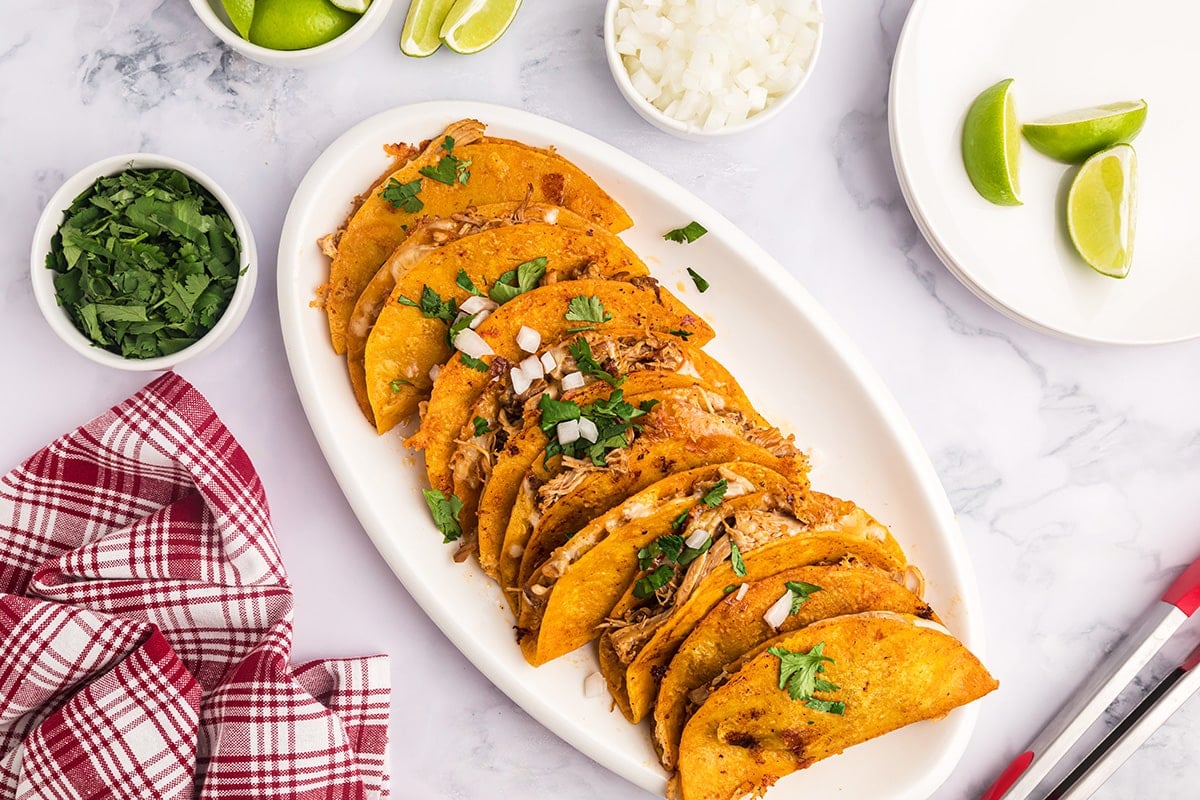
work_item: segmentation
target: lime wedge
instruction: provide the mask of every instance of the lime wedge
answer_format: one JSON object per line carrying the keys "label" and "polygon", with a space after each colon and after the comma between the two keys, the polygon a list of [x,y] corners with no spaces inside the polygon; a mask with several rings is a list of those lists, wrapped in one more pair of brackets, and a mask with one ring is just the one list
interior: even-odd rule
{"label": "lime wedge", "polygon": [[1136,204],[1136,153],[1129,144],[1119,144],[1090,157],[1081,167],[1069,189],[1067,201],[1067,224],[1071,239],[1082,258],[1099,273],[1116,278],[1128,276],[1132,260]]}
{"label": "lime wedge", "polygon": [[306,49],[327,43],[348,30],[361,17],[355,14],[337,8],[328,0],[255,0],[253,21],[247,38],[254,44],[277,50],[293,50]]}
{"label": "lime wedge", "polygon": [[351,13],[361,14],[365,12],[370,5],[371,0],[330,0],[330,2],[338,8]]}
{"label": "lime wedge", "polygon": [[253,19],[255,0],[222,0],[222,5],[234,27],[243,39],[247,39]]}
{"label": "lime wedge", "polygon": [[1122,102],[1075,110],[1025,124],[1022,129],[1025,137],[1035,149],[1053,158],[1070,163],[1079,163],[1093,154],[1119,143],[1127,143],[1133,140],[1143,127],[1147,113],[1147,103],[1143,100]]}
{"label": "lime wedge", "polygon": [[461,54],[468,54],[481,51],[499,39],[511,24],[521,5],[521,0],[456,0],[440,29],[440,37],[451,50]]}
{"label": "lime wedge", "polygon": [[430,55],[441,46],[441,26],[457,0],[412,0],[401,35],[400,46],[403,53],[413,57],[425,57]]}
{"label": "lime wedge", "polygon": [[1012,79],[1006,79],[985,90],[974,100],[967,113],[963,127],[962,150],[964,166],[972,184],[982,197],[993,203],[1001,205],[1020,205],[1018,176],[1020,152],[1020,140],[1011,89]]}

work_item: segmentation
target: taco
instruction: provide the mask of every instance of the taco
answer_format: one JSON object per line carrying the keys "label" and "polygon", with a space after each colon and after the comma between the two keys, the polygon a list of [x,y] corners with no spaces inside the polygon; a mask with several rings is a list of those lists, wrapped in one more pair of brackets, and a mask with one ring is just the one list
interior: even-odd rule
{"label": "taco", "polygon": [[[647,276],[647,267],[618,237],[601,229],[581,230],[538,222],[492,229],[458,239],[453,245],[437,249],[413,266],[400,278],[369,334],[365,352],[368,397],[381,434],[416,412],[420,402],[428,397],[433,381],[431,369],[444,363],[453,354],[450,339],[479,338],[467,325],[478,323],[485,310],[459,316],[459,306],[470,298],[501,302],[543,283],[587,277],[603,278]],[[475,352],[474,359],[486,353],[485,349]]]}
{"label": "taco", "polygon": [[894,575],[847,558],[842,564],[792,567],[759,581],[740,584],[706,614],[674,653],[661,680],[654,706],[654,743],[664,767],[673,772],[677,763],[679,739],[686,721],[707,695],[712,682],[720,678],[726,667],[772,638],[827,618],[870,611],[890,611],[940,621],[920,596],[921,578],[910,564],[901,584]]}
{"label": "taco", "polygon": [[591,521],[543,561],[524,584],[519,599],[517,632],[522,651],[529,662],[535,667],[574,650],[601,635],[604,622],[638,571],[638,554],[661,536],[668,536],[682,529],[690,516],[696,514],[719,494],[724,501],[752,492],[769,491],[782,495],[797,491],[785,477],[767,468],[747,461],[704,466],[668,476]]}
{"label": "taco", "polygon": [[[575,370],[576,361],[568,350],[577,345],[578,335],[567,332],[581,328],[596,328],[589,346],[598,363],[626,374],[596,339],[619,331],[652,344],[657,340],[646,339],[648,332],[657,332],[660,351],[674,344],[701,347],[713,337],[712,328],[652,278],[633,278],[628,281],[604,280],[563,281],[527,292],[502,305],[475,329],[496,355],[484,358],[490,369],[482,371],[452,358],[439,373],[418,432],[405,443],[410,447],[424,450],[430,486],[448,492],[453,486],[451,461],[461,442],[474,437],[476,416],[494,424],[497,415],[485,409],[512,405],[511,398],[499,396],[514,393],[509,370],[531,355],[517,343],[522,326],[538,333],[534,352],[547,376],[557,379]],[[653,368],[649,359],[634,360],[633,354],[626,358],[641,369]],[[489,391],[493,396],[485,402],[483,415],[473,407]],[[521,422],[511,414],[506,421],[509,428]],[[540,391],[541,381],[533,380],[529,391]],[[595,375],[583,375],[584,380],[596,380]]]}
{"label": "taco", "polygon": [[633,224],[624,210],[583,171],[550,149],[534,148],[514,141],[483,137],[484,125],[471,119],[452,123],[444,133],[429,141],[419,153],[407,153],[413,156],[375,183],[357,203],[343,227],[322,241],[322,248],[332,259],[325,301],[334,352],[345,353],[345,330],[360,293],[418,219],[424,216],[446,217],[470,207],[526,199],[565,207],[607,231],[618,232]]}
{"label": "taco", "polygon": [[531,222],[560,225],[585,230],[592,226],[588,221],[560,207],[528,202],[509,202],[468,209],[445,217],[426,217],[419,220],[411,227],[408,235],[377,271],[358,298],[345,331],[345,349],[351,384],[361,410],[372,425],[376,422],[367,396],[365,362],[366,342],[380,312],[393,292],[397,281],[415,265],[435,250],[464,237],[490,229]]}
{"label": "taco", "polygon": [[688,547],[671,550],[660,540],[659,550],[640,560],[641,570],[610,614],[607,630],[599,637],[600,666],[616,703],[631,721],[637,723],[648,713],[658,691],[658,681],[678,647],[710,610],[725,597],[727,588],[767,578],[792,567],[838,562],[848,556],[903,577],[907,559],[886,528],[853,503],[814,492],[787,498],[763,492],[745,495],[701,511],[678,536]]}
{"label": "taco", "polygon": [[935,719],[994,690],[998,685],[976,657],[960,642],[937,624],[914,616],[879,612],[831,618],[774,638],[711,693],[687,723],[680,742],[679,765],[668,794],[678,800],[735,800],[749,794],[760,795],[781,777],[875,737],[919,721]]}

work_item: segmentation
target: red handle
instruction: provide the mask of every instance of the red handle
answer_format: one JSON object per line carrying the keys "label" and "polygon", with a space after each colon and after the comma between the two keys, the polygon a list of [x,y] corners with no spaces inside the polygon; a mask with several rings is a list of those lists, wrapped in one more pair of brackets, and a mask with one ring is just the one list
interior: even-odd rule
{"label": "red handle", "polygon": [[998,800],[1012,787],[1033,761],[1035,754],[1031,751],[1025,751],[1016,757],[1001,774],[990,788],[984,794],[980,800]]}
{"label": "red handle", "polygon": [[1200,559],[1197,559],[1173,582],[1162,597],[1163,601],[1174,605],[1190,617],[1200,606]]}

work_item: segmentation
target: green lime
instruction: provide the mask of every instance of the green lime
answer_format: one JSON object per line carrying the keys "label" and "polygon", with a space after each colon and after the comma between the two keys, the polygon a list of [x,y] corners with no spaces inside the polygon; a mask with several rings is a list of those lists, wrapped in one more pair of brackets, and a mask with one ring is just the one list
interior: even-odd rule
{"label": "green lime", "polygon": [[521,5],[521,0],[458,0],[453,5],[440,30],[440,37],[451,50],[461,54],[476,53],[486,48],[499,39],[511,24]]}
{"label": "green lime", "polygon": [[1082,258],[1096,271],[1111,277],[1123,278],[1128,275],[1132,260],[1136,204],[1136,153],[1129,144],[1118,144],[1087,159],[1072,182],[1067,196],[1067,224],[1071,239]]}
{"label": "green lime", "polygon": [[370,5],[371,0],[329,0],[338,8],[356,14],[361,14],[365,12]]}
{"label": "green lime", "polygon": [[1013,79],[1006,79],[983,91],[973,102],[968,111],[964,122],[962,144],[963,162],[969,178],[979,194],[992,203],[1003,205],[1021,205],[1018,176],[1020,153],[1020,141],[1011,89]]}
{"label": "green lime", "polygon": [[1035,149],[1055,159],[1070,163],[1079,163],[1093,154],[1119,143],[1127,143],[1133,140],[1143,127],[1147,113],[1147,103],[1143,100],[1115,103],[1070,111],[1025,124],[1022,129],[1025,137]]}
{"label": "green lime", "polygon": [[412,0],[401,35],[400,46],[403,53],[413,57],[426,57],[436,51],[441,45],[440,31],[445,20],[456,0]]}
{"label": "green lime", "polygon": [[250,28],[248,38],[254,44],[277,50],[297,50],[311,48],[328,42],[344,33],[359,19],[360,15],[339,9],[327,0],[255,0],[253,23]]}
{"label": "green lime", "polygon": [[222,0],[222,5],[234,27],[243,39],[248,38],[253,18],[255,5],[254,0]]}

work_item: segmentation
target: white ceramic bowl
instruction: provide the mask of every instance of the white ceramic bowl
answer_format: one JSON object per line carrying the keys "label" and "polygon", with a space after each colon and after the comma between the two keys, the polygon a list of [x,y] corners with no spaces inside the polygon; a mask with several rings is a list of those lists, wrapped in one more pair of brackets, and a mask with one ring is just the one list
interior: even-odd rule
{"label": "white ceramic bowl", "polygon": [[328,63],[347,55],[362,45],[378,30],[391,7],[394,0],[373,0],[360,19],[346,32],[329,42],[312,48],[291,51],[271,49],[254,44],[241,37],[230,21],[220,0],[190,0],[191,5],[197,15],[209,30],[235,51],[249,58],[271,66],[290,68],[308,68]]}
{"label": "white ceramic bowl", "polygon": [[[701,141],[741,133],[762,125],[777,115],[802,91],[816,65],[820,51],[824,28],[824,22],[817,24],[817,36],[812,55],[799,82],[790,90],[767,105],[763,110],[750,116],[746,120],[707,132],[697,125],[683,122],[666,115],[651,103],[634,87],[621,55],[616,49],[615,17],[621,0],[608,0],[605,11],[604,24],[604,43],[608,65],[622,95],[641,117],[662,130],[686,139]],[[814,5],[818,13],[822,11],[821,0],[816,0]]]}
{"label": "white ceramic bowl", "polygon": [[[136,153],[110,157],[88,166],[67,180],[50,198],[35,228],[31,253],[31,276],[35,297],[42,315],[62,340],[77,352],[97,363],[130,371],[157,371],[170,369],[185,361],[214,349],[231,335],[246,315],[250,305],[257,278],[257,259],[255,245],[248,222],[229,196],[209,177],[199,170],[175,159],[149,153]],[[50,250],[52,238],[63,222],[64,210],[99,178],[120,173],[131,168],[151,169],[168,168],[182,172],[211,192],[230,217],[239,241],[241,273],[228,307],[212,329],[192,345],[171,355],[144,359],[126,358],[93,345],[87,337],[77,329],[66,311],[58,305],[53,280],[57,273],[46,267],[46,257]]]}

